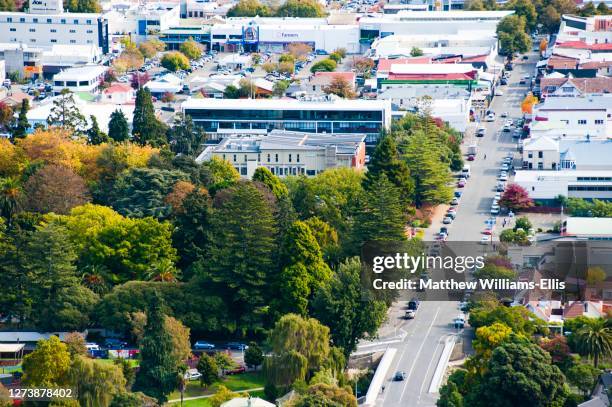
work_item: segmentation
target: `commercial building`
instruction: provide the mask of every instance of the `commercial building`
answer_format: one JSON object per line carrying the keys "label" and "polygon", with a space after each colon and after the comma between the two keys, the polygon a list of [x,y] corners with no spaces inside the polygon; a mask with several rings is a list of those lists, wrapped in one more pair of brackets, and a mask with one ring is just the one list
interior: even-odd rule
{"label": "commercial building", "polygon": [[320,97],[306,100],[286,99],[196,99],[192,98],[182,103],[182,111],[193,118],[194,123],[200,126],[215,139],[219,138],[216,133],[229,129],[234,130],[257,130],[263,132],[278,130],[297,131],[309,133],[348,134],[366,134],[368,142],[376,142],[382,129],[388,129],[391,123],[391,102],[380,100],[349,100],[330,97]]}
{"label": "commercial building", "polygon": [[92,45],[97,47],[100,54],[107,53],[109,49],[108,34],[108,22],[101,14],[91,13],[69,13],[63,12],[62,0],[50,0],[46,1],[30,0],[29,12],[0,12],[0,40],[4,42],[22,44],[38,47],[50,47],[56,44],[75,45]]}
{"label": "commercial building", "polygon": [[69,68],[53,76],[53,90],[56,95],[60,93],[63,89],[67,89],[74,93],[82,92],[89,93],[95,93],[99,88],[100,83],[104,80],[104,76],[108,69],[108,67],[96,65],[88,65],[75,68]]}
{"label": "commercial building", "polygon": [[217,157],[230,162],[243,177],[251,178],[258,167],[266,167],[274,174],[282,177],[289,175],[302,175],[313,176],[329,168],[346,167],[361,169],[365,164],[365,135],[361,134],[343,135],[325,135],[294,132],[274,131],[267,135],[232,135],[224,138],[218,145],[208,146],[196,161],[203,162]]}
{"label": "commercial building", "polygon": [[576,140],[556,140],[546,136],[543,136],[537,139],[534,139],[524,145],[523,150],[523,168],[527,169],[552,170],[605,170],[612,171],[612,160],[609,159],[612,155],[612,140],[592,140],[588,139]]}
{"label": "commercial building", "polygon": [[173,2],[152,2],[135,5],[131,5],[127,8],[120,4],[114,7],[104,15],[108,22],[108,30],[111,35],[130,35],[133,41],[138,42],[146,40],[147,36],[153,34],[157,34],[172,27],[179,27],[180,19],[180,7],[179,3]]}
{"label": "commercial building", "polygon": [[561,231],[561,235],[564,236],[574,237],[579,239],[598,240],[612,240],[612,218],[580,217],[569,217],[562,222]]}
{"label": "commercial building", "polygon": [[566,170],[555,171],[537,170],[522,170],[516,171],[514,182],[526,189],[532,199],[545,203],[554,204],[557,197],[562,196],[573,198],[594,199],[603,199],[608,200],[612,199],[612,173],[610,169],[603,171],[588,171]]}

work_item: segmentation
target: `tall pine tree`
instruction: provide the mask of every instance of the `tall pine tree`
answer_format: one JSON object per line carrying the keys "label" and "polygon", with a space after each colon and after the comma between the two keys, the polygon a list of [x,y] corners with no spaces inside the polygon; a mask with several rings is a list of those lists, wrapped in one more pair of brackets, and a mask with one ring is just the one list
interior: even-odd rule
{"label": "tall pine tree", "polygon": [[113,111],[110,117],[109,125],[108,126],[109,132],[108,136],[116,142],[123,142],[129,140],[129,126],[126,118],[124,114],[121,110],[117,109],[118,110]]}
{"label": "tall pine tree", "polygon": [[86,132],[89,144],[98,145],[109,141],[107,134],[101,131],[98,124],[97,120],[95,116],[91,115],[90,118],[91,122],[91,126]]}
{"label": "tall pine tree", "polygon": [[154,108],[150,91],[146,88],[141,88],[137,91],[132,128],[132,135],[135,141],[142,145],[150,145],[155,147],[159,147],[167,144],[166,133],[166,125],[157,119]]}
{"label": "tall pine tree", "polygon": [[27,118],[27,113],[29,109],[29,99],[23,99],[19,113],[16,125],[13,131],[13,138],[25,138],[27,133],[28,128],[31,128]]}
{"label": "tall pine tree", "polygon": [[140,343],[141,364],[133,387],[133,391],[138,391],[155,398],[162,404],[166,402],[170,393],[177,387],[179,367],[179,362],[173,356],[174,347],[172,337],[165,327],[165,315],[162,311],[162,297],[156,292],[150,298],[147,310],[147,323],[145,327],[143,337]]}

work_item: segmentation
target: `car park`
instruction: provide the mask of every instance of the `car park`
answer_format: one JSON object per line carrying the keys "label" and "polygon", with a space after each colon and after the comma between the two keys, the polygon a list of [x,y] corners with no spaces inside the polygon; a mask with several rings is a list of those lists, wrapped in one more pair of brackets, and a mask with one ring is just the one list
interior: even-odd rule
{"label": "car park", "polygon": [[215,345],[205,341],[201,340],[198,340],[194,345],[194,349],[199,350],[210,350],[215,349]]}

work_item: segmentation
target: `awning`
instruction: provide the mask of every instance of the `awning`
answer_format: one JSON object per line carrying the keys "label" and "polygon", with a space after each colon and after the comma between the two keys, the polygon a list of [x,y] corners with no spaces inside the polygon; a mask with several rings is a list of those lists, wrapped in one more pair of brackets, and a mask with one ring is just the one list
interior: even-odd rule
{"label": "awning", "polygon": [[14,344],[0,344],[0,353],[16,353],[20,351],[26,346],[22,343],[16,343]]}

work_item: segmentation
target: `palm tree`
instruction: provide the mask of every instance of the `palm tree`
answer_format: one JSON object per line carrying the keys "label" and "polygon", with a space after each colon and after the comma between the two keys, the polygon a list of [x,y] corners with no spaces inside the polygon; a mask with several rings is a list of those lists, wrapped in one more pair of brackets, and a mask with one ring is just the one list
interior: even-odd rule
{"label": "palm tree", "polygon": [[593,321],[581,328],[576,334],[576,342],[581,353],[593,358],[594,367],[597,367],[599,362],[600,357],[606,358],[612,356],[612,328],[610,328],[609,324],[605,319],[601,318]]}
{"label": "palm tree", "polygon": [[4,216],[7,220],[7,222],[10,226],[13,215],[17,212],[19,198],[21,191],[21,189],[17,178],[11,177],[6,178],[0,178],[0,215]]}
{"label": "palm tree", "polygon": [[178,275],[178,271],[174,265],[173,262],[167,259],[162,259],[151,266],[146,272],[146,276],[149,281],[172,282],[177,281]]}

